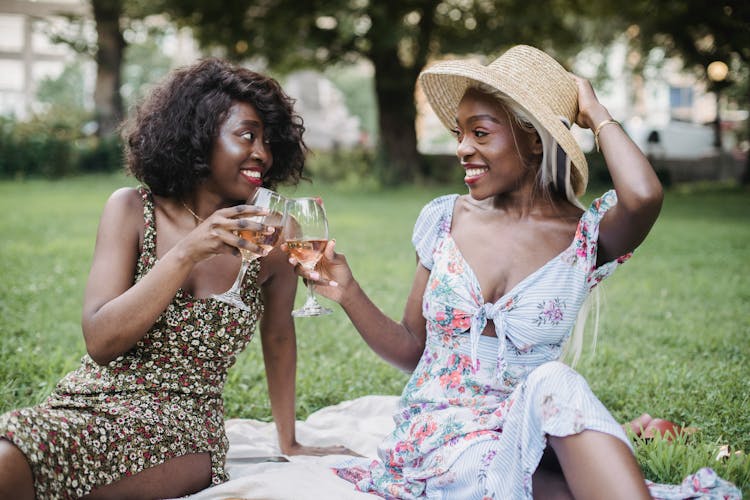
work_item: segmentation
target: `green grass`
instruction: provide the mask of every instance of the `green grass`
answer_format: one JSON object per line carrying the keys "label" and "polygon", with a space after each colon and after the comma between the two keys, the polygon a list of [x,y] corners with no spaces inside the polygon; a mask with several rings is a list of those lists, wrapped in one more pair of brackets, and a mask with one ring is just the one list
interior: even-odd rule
{"label": "green grass", "polygon": [[[649,480],[678,483],[683,476],[705,465],[715,468],[719,474],[741,486],[746,496],[750,490],[750,460],[740,455],[720,463],[714,460],[720,444],[729,444],[733,450],[750,451],[750,193],[731,187],[703,187],[691,190],[677,188],[668,192],[661,218],[634,257],[603,285],[603,311],[596,353],[586,352],[577,367],[618,421],[629,420],[643,412],[700,428],[697,434],[673,445],[664,442],[636,443],[637,456]],[[80,331],[81,302],[101,209],[110,192],[123,185],[134,185],[133,179],[116,175],[80,177],[61,181],[0,181],[0,362],[0,412],[40,402],[64,373],[75,368],[85,349]],[[415,261],[409,235],[421,205],[436,196],[462,187],[410,188],[385,191],[342,189],[305,184],[292,193],[323,195],[338,250],[345,253],[363,287],[388,314],[398,319],[411,284]],[[383,362],[365,346],[339,309],[327,317],[297,320],[299,351],[298,386],[298,416],[302,418],[324,406],[369,394],[398,394],[407,376]],[[225,392],[227,416],[270,419],[260,346],[256,338],[231,371]]]}

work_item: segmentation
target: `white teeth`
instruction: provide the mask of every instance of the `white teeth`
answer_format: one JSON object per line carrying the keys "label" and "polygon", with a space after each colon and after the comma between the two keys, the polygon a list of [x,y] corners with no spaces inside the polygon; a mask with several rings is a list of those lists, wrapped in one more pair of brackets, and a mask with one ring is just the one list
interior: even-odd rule
{"label": "white teeth", "polygon": [[480,175],[486,171],[488,169],[484,168],[469,168],[467,169],[466,170],[466,176],[468,177],[472,177]]}
{"label": "white teeth", "polygon": [[258,178],[262,177],[261,176],[261,172],[253,170],[243,170],[242,172],[249,177]]}

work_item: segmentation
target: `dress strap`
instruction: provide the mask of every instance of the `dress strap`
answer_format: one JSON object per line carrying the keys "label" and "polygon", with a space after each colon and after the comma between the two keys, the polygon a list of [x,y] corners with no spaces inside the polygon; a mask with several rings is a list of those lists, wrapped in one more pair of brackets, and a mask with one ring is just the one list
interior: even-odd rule
{"label": "dress strap", "polygon": [[155,215],[155,207],[151,191],[146,186],[139,186],[138,191],[141,196],[143,203],[144,231],[143,240],[143,245],[140,251],[140,255],[137,268],[136,280],[146,274],[153,266],[156,260],[156,238]]}
{"label": "dress strap", "polygon": [[599,225],[607,211],[617,204],[617,196],[615,190],[610,190],[592,202],[590,207],[582,216],[576,236],[576,254],[583,257],[588,275],[587,282],[590,291],[600,282],[613,273],[616,268],[632,256],[632,252],[627,253],[597,267],[596,267],[599,231]]}
{"label": "dress strap", "polygon": [[421,264],[428,269],[432,269],[434,262],[433,254],[445,235],[450,231],[453,210],[458,194],[442,196],[433,200],[423,207],[416,221],[412,237],[412,242],[417,252]]}

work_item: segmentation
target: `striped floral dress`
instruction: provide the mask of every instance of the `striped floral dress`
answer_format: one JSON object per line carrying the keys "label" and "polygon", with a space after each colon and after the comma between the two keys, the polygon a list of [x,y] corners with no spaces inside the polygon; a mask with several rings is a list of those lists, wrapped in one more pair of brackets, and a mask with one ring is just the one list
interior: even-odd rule
{"label": "striped floral dress", "polygon": [[[591,204],[581,217],[570,246],[515,286],[495,303],[484,303],[477,278],[461,254],[450,233],[453,209],[458,195],[448,195],[432,201],[422,211],[416,223],[413,239],[421,264],[431,271],[422,302],[427,331],[425,350],[401,397],[399,409],[394,416],[395,430],[380,444],[377,460],[362,458],[346,459],[333,469],[339,476],[355,484],[357,489],[387,498],[484,499],[532,499],[532,478],[547,444],[547,436],[568,436],[589,429],[609,434],[631,446],[621,427],[593,394],[583,378],[558,360],[585,298],[600,281],[611,274],[629,255],[596,267],[598,228],[603,215],[617,200],[613,190]],[[493,322],[497,338],[480,335],[489,320]]]}
{"label": "striped floral dress", "polygon": [[[242,294],[251,311],[246,312],[211,299],[197,299],[181,289],[146,335],[129,351],[104,366],[97,365],[87,354],[83,357],[80,367],[63,378],[48,399],[39,406],[12,411],[0,416],[0,436],[9,439],[24,453],[32,468],[37,498],[50,499],[78,498],[96,488],[185,454],[207,452],[211,454],[212,482],[216,484],[226,480],[224,465],[228,442],[225,434],[222,392],[228,369],[252,338],[256,323],[263,310],[260,291],[256,283],[259,264],[254,262],[247,274]],[[156,263],[156,231],[153,199],[148,190],[140,188],[144,204],[144,242],[137,266],[136,281],[143,277]]]}

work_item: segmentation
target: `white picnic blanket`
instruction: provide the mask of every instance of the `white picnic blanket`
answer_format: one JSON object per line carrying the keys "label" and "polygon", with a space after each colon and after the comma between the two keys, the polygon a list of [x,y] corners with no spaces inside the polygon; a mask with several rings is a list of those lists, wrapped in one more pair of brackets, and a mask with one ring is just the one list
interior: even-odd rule
{"label": "white picnic blanket", "polygon": [[[322,457],[288,456],[289,462],[272,462],[248,463],[248,457],[281,456],[274,424],[250,419],[231,419],[226,422],[226,431],[230,442],[227,459],[227,470],[230,477],[229,481],[184,498],[191,500],[368,500],[373,500],[379,497],[355,491],[353,485],[335,475],[329,467],[347,457],[336,455]],[[392,416],[397,407],[398,396],[370,395],[324,408],[311,414],[306,420],[296,422],[297,440],[305,445],[318,446],[342,445],[366,457],[376,458],[377,447],[394,426]],[[664,485],[648,482],[652,497],[662,500],[692,500],[742,499],[740,490],[720,478],[708,467],[688,476],[680,485]]]}
{"label": "white picnic blanket", "polygon": [[[230,445],[227,458],[227,468],[230,478],[228,482],[209,488],[187,498],[191,500],[239,499],[248,500],[313,500],[325,499],[358,500],[379,498],[374,496],[355,491],[352,484],[336,476],[330,469],[330,465],[343,459],[340,455],[321,457],[299,456],[288,456],[289,462],[283,463],[274,462],[248,463],[242,459],[251,457],[280,455],[274,422],[262,422],[250,419],[231,419],[226,421],[226,430]],[[364,456],[375,458],[377,446],[393,427],[392,415],[397,406],[398,396],[372,395],[330,406],[313,413],[304,421],[297,421],[296,432],[298,441],[306,445],[317,446],[342,445]]]}

